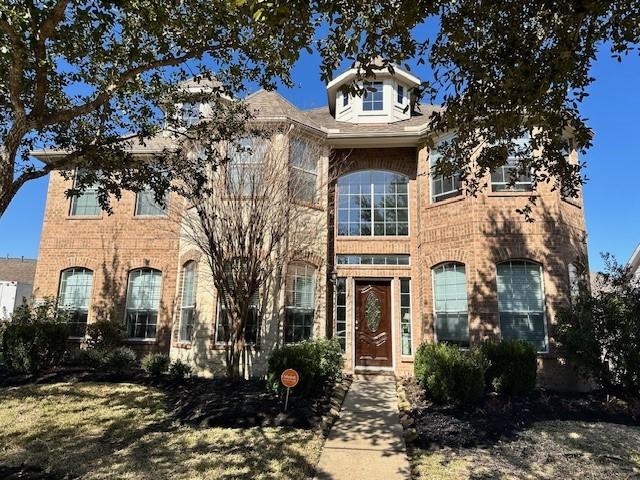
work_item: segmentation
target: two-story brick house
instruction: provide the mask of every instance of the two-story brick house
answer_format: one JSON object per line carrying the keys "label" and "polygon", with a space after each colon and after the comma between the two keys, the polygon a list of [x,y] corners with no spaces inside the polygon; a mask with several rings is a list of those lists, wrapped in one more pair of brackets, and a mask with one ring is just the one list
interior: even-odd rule
{"label": "two-story brick house", "polygon": [[[586,257],[584,216],[581,199],[566,199],[548,185],[539,185],[534,193],[527,177],[510,187],[508,165],[486,177],[487,188],[475,197],[466,196],[457,177],[434,176],[430,170],[439,152],[429,149],[429,114],[438,106],[414,105],[409,93],[420,79],[396,67],[394,74],[382,72],[370,83],[373,90],[363,97],[344,95],[340,87],[354,78],[355,70],[346,71],[327,85],[328,107],[301,111],[274,92],[259,91],[246,99],[260,121],[286,123],[331,150],[331,155],[320,156],[309,174],[326,179],[333,159],[349,156],[348,166],[335,181],[327,182],[313,214],[324,227],[317,239],[317,249],[284,270],[285,293],[278,298],[282,309],[255,322],[254,345],[249,350],[252,375],[263,374],[268,353],[286,339],[328,335],[339,338],[345,353],[345,366],[349,371],[382,370],[403,374],[411,372],[414,352],[421,342],[453,342],[465,347],[489,337],[522,338],[532,342],[540,353],[541,380],[550,385],[570,386],[571,376],[558,374],[564,366],[555,353],[554,328],[557,309],[569,300],[571,264]],[[159,210],[145,193],[124,195],[111,216],[101,213],[92,190],[70,201],[62,193],[70,186],[59,175],[51,174],[36,280],[37,295],[58,295],[62,305],[77,311],[77,333],[81,336],[84,323],[106,315],[126,323],[131,344],[145,344],[192,362],[202,374],[217,373],[223,369],[224,317],[200,253],[182,242],[172,210]],[[533,194],[538,198],[530,224],[516,210]],[[165,138],[146,149],[162,148],[171,139]],[[171,194],[168,205],[180,206],[180,199]]]}

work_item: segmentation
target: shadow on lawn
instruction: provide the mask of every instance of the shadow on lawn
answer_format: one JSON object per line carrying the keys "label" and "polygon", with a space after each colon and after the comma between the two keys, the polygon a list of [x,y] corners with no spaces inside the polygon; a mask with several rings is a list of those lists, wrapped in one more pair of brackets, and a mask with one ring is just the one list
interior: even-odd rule
{"label": "shadow on lawn", "polygon": [[[0,477],[29,479],[74,477],[99,478],[192,478],[198,476],[218,478],[304,478],[313,472],[315,459],[306,454],[307,443],[314,441],[314,432],[289,429],[226,429],[212,428],[200,429],[177,425],[165,412],[165,396],[158,391],[134,385],[85,384],[84,383],[25,387],[0,392],[0,419],[7,427],[0,430],[0,447],[3,451]],[[26,465],[22,476],[8,468]],[[43,472],[53,472],[48,476],[42,476]]]}

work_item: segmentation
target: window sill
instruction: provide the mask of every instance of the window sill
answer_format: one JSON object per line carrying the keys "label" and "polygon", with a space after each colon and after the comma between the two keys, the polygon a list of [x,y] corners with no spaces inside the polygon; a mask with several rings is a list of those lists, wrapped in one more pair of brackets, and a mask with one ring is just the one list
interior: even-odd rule
{"label": "window sill", "polygon": [[447,205],[459,202],[465,200],[466,200],[467,197],[461,194],[454,197],[451,197],[438,202],[433,202],[435,201],[431,200],[431,203],[426,207],[427,209],[436,208],[440,206]]}
{"label": "window sill", "polygon": [[192,349],[192,343],[190,342],[181,341],[179,342],[174,342],[172,345],[172,347],[182,349]]}
{"label": "window sill", "polygon": [[138,344],[148,344],[157,343],[157,339],[155,338],[144,339],[140,338],[128,338],[124,340],[125,343]]}
{"label": "window sill", "polygon": [[66,219],[69,220],[101,220],[103,217],[103,215],[89,216],[90,215],[85,216],[73,215],[67,215]]}
{"label": "window sill", "polygon": [[168,215],[164,214],[166,215],[134,215],[132,218],[135,220],[151,220],[164,219],[168,219]]}
{"label": "window sill", "polygon": [[412,265],[394,265],[372,264],[340,264],[336,263],[335,266],[337,268],[345,268],[368,269],[395,269],[410,270]]}
{"label": "window sill", "polygon": [[401,355],[400,362],[403,363],[413,363],[414,361],[414,359],[413,355],[408,356],[406,355]]}
{"label": "window sill", "polygon": [[302,201],[293,199],[291,203],[295,205],[303,207],[312,209],[318,211],[323,211],[325,210],[320,204],[316,203],[309,203]]}
{"label": "window sill", "polygon": [[522,192],[518,191],[505,191],[495,192],[491,191],[486,193],[488,197],[532,197],[530,196],[536,197],[540,196],[538,192],[532,191],[526,191]]}

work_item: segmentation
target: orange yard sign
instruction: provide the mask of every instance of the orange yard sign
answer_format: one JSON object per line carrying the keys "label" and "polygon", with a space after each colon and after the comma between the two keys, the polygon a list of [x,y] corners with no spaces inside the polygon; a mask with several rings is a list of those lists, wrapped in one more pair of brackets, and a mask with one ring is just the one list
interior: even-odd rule
{"label": "orange yard sign", "polygon": [[298,372],[293,369],[287,369],[282,372],[281,377],[281,381],[283,385],[289,389],[294,387],[298,384],[299,380],[299,376]]}

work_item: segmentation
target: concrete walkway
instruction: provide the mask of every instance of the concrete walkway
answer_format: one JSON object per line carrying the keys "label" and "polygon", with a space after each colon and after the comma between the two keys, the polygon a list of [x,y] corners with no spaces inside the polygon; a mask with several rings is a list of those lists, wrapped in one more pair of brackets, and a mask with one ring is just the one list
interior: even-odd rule
{"label": "concrete walkway", "polygon": [[395,385],[393,378],[387,378],[382,381],[354,380],[343,404],[340,416],[333,427],[321,453],[316,476],[317,480],[382,480],[409,479],[410,471],[397,410]]}

